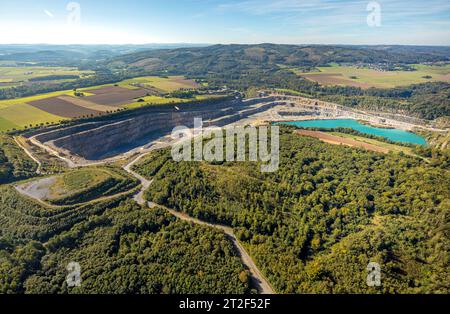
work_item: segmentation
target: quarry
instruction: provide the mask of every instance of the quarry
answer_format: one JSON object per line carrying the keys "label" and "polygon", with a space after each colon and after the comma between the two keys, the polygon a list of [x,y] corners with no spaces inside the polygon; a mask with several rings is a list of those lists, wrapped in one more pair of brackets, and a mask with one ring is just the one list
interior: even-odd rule
{"label": "quarry", "polygon": [[259,97],[245,100],[238,97],[231,97],[227,99],[203,104],[192,104],[188,103],[175,105],[149,106],[116,115],[107,116],[102,119],[51,129],[46,129],[28,134],[27,137],[31,143],[66,161],[69,166],[74,167],[95,164],[119,159],[159,147],[170,145],[171,141],[170,134],[173,128],[181,125],[189,127],[193,127],[194,118],[202,118],[205,127],[211,126],[220,127],[239,124],[244,125],[312,119],[328,119],[347,118],[363,120],[373,124],[410,130],[416,127],[426,127],[423,121],[413,118],[386,114],[372,113],[355,110],[335,104],[302,97],[272,93],[264,94]]}
{"label": "quarry", "polygon": [[30,134],[26,137],[34,144],[57,156],[66,160],[69,165],[74,166],[92,164],[108,160],[112,160],[144,150],[153,144],[168,141],[167,136],[174,127],[181,125],[192,127],[195,118],[202,118],[205,127],[212,126],[220,127],[240,120],[260,112],[266,111],[272,108],[284,104],[273,97],[244,100],[235,98],[208,104],[191,104],[165,105],[154,107],[148,107],[123,114],[116,118],[112,116],[110,119],[78,124]]}

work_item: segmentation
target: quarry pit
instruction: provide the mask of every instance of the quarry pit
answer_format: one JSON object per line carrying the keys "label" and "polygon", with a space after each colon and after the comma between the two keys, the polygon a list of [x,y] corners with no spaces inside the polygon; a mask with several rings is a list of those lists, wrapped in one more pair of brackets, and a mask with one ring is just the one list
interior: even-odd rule
{"label": "quarry pit", "polygon": [[107,116],[84,123],[75,123],[68,126],[51,129],[44,129],[26,135],[31,143],[66,161],[69,167],[76,167],[102,163],[129,157],[135,154],[151,149],[168,146],[174,140],[169,136],[174,127],[181,126],[192,128],[194,123],[194,118],[202,118],[204,127],[222,127],[234,124],[247,125],[262,122],[346,118],[359,119],[378,124],[390,125],[404,129],[410,129],[421,124],[420,121],[402,121],[397,117],[383,116],[352,109],[334,104],[307,98],[272,94],[272,95],[244,100],[239,98],[230,98],[213,102],[197,103],[189,103],[173,105],[148,106],[114,115]]}
{"label": "quarry pit", "polygon": [[105,119],[56,128],[51,130],[45,130],[35,133],[29,134],[28,137],[32,143],[43,148],[54,155],[57,155],[75,166],[91,164],[109,160],[113,160],[125,155],[134,153],[147,147],[152,143],[166,141],[174,127],[179,126],[193,127],[194,118],[202,118],[204,127],[213,126],[220,127],[238,121],[247,117],[284,104],[273,97],[264,97],[245,100],[234,98],[213,103],[197,104],[186,104],[151,106],[145,107]]}

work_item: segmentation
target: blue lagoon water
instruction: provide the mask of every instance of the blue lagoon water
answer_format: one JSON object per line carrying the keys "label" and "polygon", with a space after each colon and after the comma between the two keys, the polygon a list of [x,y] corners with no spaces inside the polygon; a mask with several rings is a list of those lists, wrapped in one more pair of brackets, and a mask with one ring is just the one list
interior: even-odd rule
{"label": "blue lagoon water", "polygon": [[397,142],[408,143],[422,145],[426,145],[426,140],[422,137],[418,135],[411,132],[406,131],[397,129],[387,129],[374,127],[367,125],[362,124],[356,120],[350,119],[328,119],[326,120],[309,120],[301,121],[283,122],[280,124],[285,124],[297,126],[306,128],[310,127],[323,128],[329,128],[329,129],[342,127],[343,128],[350,128],[359,132],[372,135],[384,137],[390,140]]}

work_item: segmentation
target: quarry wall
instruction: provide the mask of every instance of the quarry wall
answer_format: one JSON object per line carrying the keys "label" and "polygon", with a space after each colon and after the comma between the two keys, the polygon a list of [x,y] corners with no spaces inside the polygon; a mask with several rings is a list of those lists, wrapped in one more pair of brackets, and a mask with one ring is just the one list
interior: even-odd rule
{"label": "quarry wall", "polygon": [[165,106],[159,110],[154,109],[133,114],[128,114],[121,118],[108,121],[92,122],[55,130],[36,135],[35,138],[42,143],[60,151],[69,153],[83,158],[87,160],[99,160],[125,152],[148,143],[152,138],[157,138],[169,133],[176,126],[193,127],[194,118],[202,118],[205,126],[222,126],[238,120],[244,117],[267,109],[278,104],[272,97],[250,99],[245,101],[235,99],[211,104],[190,106],[170,107]]}

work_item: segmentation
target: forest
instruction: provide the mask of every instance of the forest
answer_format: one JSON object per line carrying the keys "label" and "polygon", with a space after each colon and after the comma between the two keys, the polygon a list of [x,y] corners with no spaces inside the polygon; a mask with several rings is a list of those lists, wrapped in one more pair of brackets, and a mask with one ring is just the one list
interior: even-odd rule
{"label": "forest", "polygon": [[217,73],[234,73],[238,71],[247,72],[252,69],[259,68],[279,68],[279,65],[301,67],[326,66],[330,63],[350,63],[385,64],[391,65],[400,64],[410,64],[427,62],[450,61],[450,49],[446,47],[419,47],[411,46],[399,47],[367,46],[321,45],[291,45],[269,44],[243,45],[233,44],[235,45],[214,45],[206,47],[149,50],[130,53],[112,58],[114,62],[128,65],[132,68],[138,61],[147,60],[152,61],[152,68],[156,70],[166,70],[170,73],[184,73],[192,75],[203,75],[208,72]]}
{"label": "forest", "polygon": [[[65,293],[105,293],[109,294],[130,293],[248,293],[255,292],[250,288],[248,271],[244,268],[231,243],[222,232],[206,227],[202,227],[179,221],[162,209],[150,209],[141,207],[131,200],[116,200],[93,205],[55,210],[44,208],[31,201],[24,200],[9,188],[2,188],[0,203],[0,293],[42,293],[46,294]],[[78,287],[69,287],[66,280],[68,273],[66,267],[71,261],[81,264],[82,285]]]}
{"label": "forest", "polygon": [[[237,255],[232,243],[221,231],[180,221],[161,208],[150,209],[139,205],[130,198],[137,191],[131,188],[137,184],[136,180],[131,180],[121,168],[110,166],[106,168],[117,176],[118,183],[107,192],[115,194],[118,189],[130,191],[108,200],[80,205],[70,205],[73,199],[90,197],[90,193],[78,194],[66,199],[59,199],[53,203],[66,206],[44,207],[35,201],[21,196],[12,185],[34,176],[37,166],[14,142],[12,137],[1,134],[1,147],[0,224],[0,293],[109,293],[256,293],[250,283],[249,273]],[[68,287],[66,280],[68,263],[74,261],[81,264],[82,287]]]}
{"label": "forest", "polygon": [[[381,154],[353,148],[327,144],[315,139],[296,135],[293,127],[283,126],[281,130],[280,169],[273,173],[261,173],[258,162],[188,162],[174,163],[168,149],[156,151],[134,166],[134,170],[155,181],[145,193],[147,199],[204,220],[229,225],[274,288],[279,293],[446,293],[450,292],[448,271],[450,187],[447,163],[429,162],[399,154]],[[248,274],[226,236],[220,231],[179,221],[161,208],[150,209],[138,205],[130,199],[135,191],[102,202],[47,208],[21,195],[10,185],[0,185],[0,292],[7,293],[253,293]],[[377,262],[382,266],[383,286],[368,288],[366,284],[368,262]],[[81,265],[83,286],[71,288],[66,285],[67,264],[73,261]],[[30,162],[29,173],[8,177],[10,183],[31,175],[35,166]],[[28,169],[25,159],[20,163],[11,162],[10,169]]]}
{"label": "forest", "polygon": [[354,93],[351,88],[347,89],[339,88],[339,93],[333,93],[334,88],[327,88],[323,94],[329,94],[322,97],[325,100],[346,106],[364,110],[390,112],[416,116],[417,117],[430,120],[445,116],[450,116],[450,84],[445,82],[431,82],[429,83],[416,84],[405,87],[399,87],[388,89],[383,89],[371,88],[367,90],[358,90]]}
{"label": "forest", "polygon": [[[275,289],[281,293],[449,293],[448,253],[449,239],[450,178],[448,170],[432,166],[418,159],[396,154],[382,154],[346,147],[326,144],[316,139],[298,136],[290,127],[282,128],[280,148],[280,169],[275,173],[261,174],[257,163],[245,162],[236,163],[172,162],[169,151],[159,151],[134,168],[144,176],[155,179],[146,194],[147,199],[207,221],[222,223],[231,226]],[[367,274],[366,268],[369,262],[377,262],[382,266],[383,282],[381,287],[368,288],[365,281]]]}

